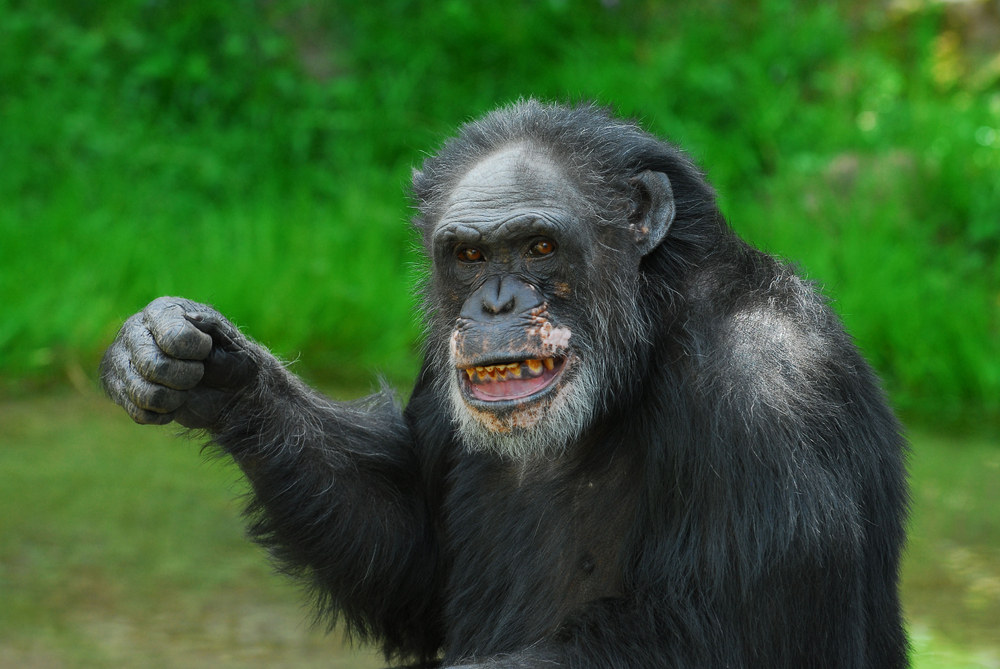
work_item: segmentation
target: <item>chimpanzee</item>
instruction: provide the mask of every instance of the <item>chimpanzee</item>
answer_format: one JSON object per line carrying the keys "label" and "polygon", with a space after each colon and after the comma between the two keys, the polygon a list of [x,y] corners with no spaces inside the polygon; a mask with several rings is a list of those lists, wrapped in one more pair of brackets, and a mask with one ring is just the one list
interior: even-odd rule
{"label": "chimpanzee", "polygon": [[525,99],[470,123],[413,174],[415,222],[431,265],[421,290],[426,323],[424,364],[404,410],[386,388],[361,402],[333,402],[307,386],[211,307],[180,298],[159,298],[127,320],[101,365],[104,388],[137,422],[200,428],[242,468],[252,487],[251,532],[283,569],[307,581],[326,620],[343,622],[356,639],[378,642],[388,659],[430,666],[666,668],[905,667],[908,660],[896,586],[907,498],[903,438],[876,378],[817,289],[780,261],[751,247],[730,230],[703,175],[681,151],[594,104],[560,105]]}

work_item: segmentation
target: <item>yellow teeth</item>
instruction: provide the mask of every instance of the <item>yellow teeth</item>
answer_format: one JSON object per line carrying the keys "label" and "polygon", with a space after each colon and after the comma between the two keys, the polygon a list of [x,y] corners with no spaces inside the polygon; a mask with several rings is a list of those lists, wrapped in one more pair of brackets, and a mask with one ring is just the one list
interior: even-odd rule
{"label": "yellow teeth", "polygon": [[463,370],[470,382],[483,383],[487,381],[504,381],[512,379],[521,379],[526,370],[529,375],[537,377],[542,374],[544,370],[552,371],[555,367],[555,359],[551,358],[544,359],[532,359],[526,360],[522,363],[516,363],[470,367]]}

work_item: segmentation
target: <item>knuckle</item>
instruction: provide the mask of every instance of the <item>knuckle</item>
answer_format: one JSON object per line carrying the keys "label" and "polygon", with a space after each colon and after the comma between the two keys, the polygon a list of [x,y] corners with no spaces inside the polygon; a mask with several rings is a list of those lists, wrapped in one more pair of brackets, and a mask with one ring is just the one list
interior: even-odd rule
{"label": "knuckle", "polygon": [[134,366],[137,373],[144,378],[150,381],[161,383],[168,381],[174,374],[173,367],[178,363],[153,348],[145,347],[134,357]]}
{"label": "knuckle", "polygon": [[134,347],[148,346],[171,357],[185,360],[200,359],[208,355],[212,346],[211,337],[200,332],[184,318],[183,310],[174,308],[167,308],[160,310],[150,309],[144,314],[142,330],[135,335],[137,342]]}
{"label": "knuckle", "polygon": [[126,365],[128,359],[128,355],[124,345],[117,341],[109,347],[104,356],[101,363],[101,379],[110,382],[121,375],[121,371]]}
{"label": "knuckle", "polygon": [[167,353],[186,360],[199,360],[208,356],[212,348],[212,340],[210,336],[200,331],[182,317],[180,318],[161,331],[157,340],[160,345]]}
{"label": "knuckle", "polygon": [[130,350],[134,348],[138,343],[149,339],[150,333],[145,321],[140,314],[136,314],[128,319],[124,324],[113,346]]}
{"label": "knuckle", "polygon": [[190,301],[183,298],[168,296],[160,296],[151,301],[146,307],[146,311],[161,311],[169,309],[184,308]]}
{"label": "knuckle", "polygon": [[112,345],[111,349],[126,349],[131,348],[136,340],[142,339],[147,330],[139,314],[137,314],[126,320]]}
{"label": "knuckle", "polygon": [[126,358],[133,371],[145,378],[149,378],[155,374],[157,363],[163,357],[147,331],[143,336],[132,340],[126,354]]}
{"label": "knuckle", "polygon": [[184,321],[180,320],[172,323],[162,331],[162,343],[164,347],[173,349],[186,348],[189,344],[189,340],[192,339],[192,333],[188,330]]}
{"label": "knuckle", "polygon": [[111,370],[103,371],[100,379],[101,385],[105,393],[116,403],[123,405],[126,400],[123,381],[121,376]]}
{"label": "knuckle", "polygon": [[149,370],[155,380],[165,381],[171,378],[174,374],[174,367],[177,366],[177,362],[162,355],[149,359]]}

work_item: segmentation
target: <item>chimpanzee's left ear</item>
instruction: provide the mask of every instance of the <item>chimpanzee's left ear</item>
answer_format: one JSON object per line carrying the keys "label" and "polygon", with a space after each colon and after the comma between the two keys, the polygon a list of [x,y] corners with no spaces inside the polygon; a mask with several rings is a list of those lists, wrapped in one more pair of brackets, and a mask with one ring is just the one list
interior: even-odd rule
{"label": "chimpanzee's left ear", "polygon": [[672,187],[666,174],[655,171],[644,171],[630,181],[635,190],[635,202],[631,222],[635,235],[636,242],[641,255],[645,256],[657,247],[666,236],[675,218],[676,210]]}
{"label": "chimpanzee's left ear", "polygon": [[421,200],[426,196],[427,188],[426,180],[422,171],[414,167],[411,171],[411,186],[413,195],[419,200]]}

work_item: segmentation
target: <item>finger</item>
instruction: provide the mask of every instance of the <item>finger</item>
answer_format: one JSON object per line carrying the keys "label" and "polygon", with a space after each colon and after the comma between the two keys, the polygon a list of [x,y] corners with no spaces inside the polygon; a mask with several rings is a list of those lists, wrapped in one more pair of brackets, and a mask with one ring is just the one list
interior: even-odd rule
{"label": "finger", "polygon": [[186,392],[149,382],[136,371],[130,368],[125,374],[123,379],[125,393],[130,402],[140,409],[166,415],[175,411],[184,404],[187,398]]}
{"label": "finger", "polygon": [[233,325],[217,314],[209,312],[189,312],[184,315],[193,326],[212,337],[214,344],[212,351],[204,362],[204,375],[202,379],[203,385],[214,388],[235,388],[243,385],[251,379],[256,369],[256,364],[246,346],[246,341]]}
{"label": "finger", "polygon": [[201,332],[210,336],[215,346],[223,348],[228,351],[237,351],[243,348],[239,341],[240,335],[237,329],[230,323],[215,313],[199,311],[189,311],[184,314],[185,319]]}
{"label": "finger", "polygon": [[169,423],[174,419],[174,415],[170,413],[164,414],[142,409],[129,402],[121,405],[134,422],[145,425],[164,425]]}
{"label": "finger", "polygon": [[160,413],[141,408],[131,400],[121,376],[117,375],[107,375],[102,380],[106,391],[113,401],[123,408],[130,417],[137,423],[159,425],[169,423],[173,418],[172,413]]}
{"label": "finger", "polygon": [[202,360],[208,356],[212,346],[212,338],[194,327],[183,315],[194,305],[189,301],[176,298],[160,298],[149,304],[143,312],[143,321],[153,336],[156,343],[163,352],[172,357],[185,360]]}
{"label": "finger", "polygon": [[204,373],[205,368],[203,363],[195,360],[183,360],[168,356],[159,348],[151,332],[144,327],[137,330],[127,342],[131,360],[136,372],[149,381],[175,389],[184,390],[192,388],[198,384]]}
{"label": "finger", "polygon": [[122,393],[120,380],[122,371],[128,367],[129,359],[127,348],[123,343],[121,335],[107,350],[100,364],[100,383],[105,392],[109,397],[117,402]]}

